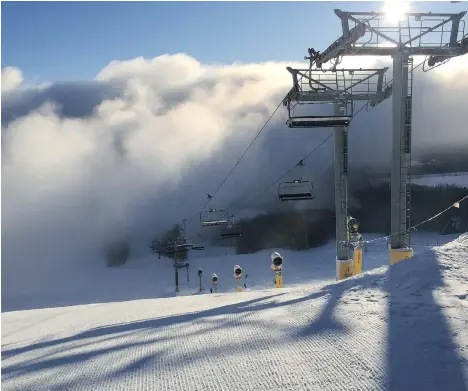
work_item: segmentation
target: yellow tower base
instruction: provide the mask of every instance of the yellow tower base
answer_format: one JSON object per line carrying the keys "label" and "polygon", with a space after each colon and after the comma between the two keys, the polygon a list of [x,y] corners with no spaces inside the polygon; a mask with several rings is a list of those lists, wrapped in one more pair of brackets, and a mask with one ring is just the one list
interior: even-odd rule
{"label": "yellow tower base", "polygon": [[353,255],[354,275],[357,275],[361,273],[362,269],[362,257],[363,257],[362,253],[362,249],[355,249]]}
{"label": "yellow tower base", "polygon": [[283,275],[276,275],[275,278],[276,284],[276,288],[281,288],[283,287],[282,276]]}
{"label": "yellow tower base", "polygon": [[336,279],[339,280],[343,280],[345,279],[353,276],[354,269],[353,264],[353,260],[337,260],[336,263]]}
{"label": "yellow tower base", "polygon": [[391,265],[399,262],[405,259],[407,259],[413,257],[413,249],[409,248],[398,249],[394,249],[390,248],[389,250],[390,264]]}

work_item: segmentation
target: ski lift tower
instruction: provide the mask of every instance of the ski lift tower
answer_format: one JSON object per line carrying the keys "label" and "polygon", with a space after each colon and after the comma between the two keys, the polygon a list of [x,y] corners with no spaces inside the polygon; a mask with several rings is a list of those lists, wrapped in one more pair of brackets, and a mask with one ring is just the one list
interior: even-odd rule
{"label": "ski lift tower", "polygon": [[[283,101],[283,105],[287,106],[289,117],[287,123],[290,128],[319,128],[330,127],[334,128],[335,145],[334,150],[335,204],[337,250],[337,279],[343,279],[353,275],[352,259],[350,258],[347,232],[347,187],[348,165],[348,126],[352,119],[356,101],[365,104],[370,103],[375,106],[391,96],[391,87],[386,86],[385,73],[389,68],[375,69],[338,69],[334,68],[326,70],[309,68],[310,69],[293,69],[288,67],[287,70],[291,73],[294,85]],[[320,115],[310,115],[311,105],[317,109],[321,105]],[[323,114],[327,107],[333,106],[333,114],[329,115]],[[309,115],[298,115],[300,110],[304,111]]]}
{"label": "ski lift tower", "polygon": [[318,68],[331,60],[338,64],[342,56],[364,55],[369,56],[393,56],[392,104],[393,108],[393,144],[391,178],[391,234],[390,265],[413,255],[408,230],[410,226],[410,183],[412,108],[412,84],[413,56],[426,56],[424,67],[432,68],[441,65],[450,59],[468,53],[468,36],[465,32],[465,22],[463,18],[467,12],[453,13],[406,13],[395,22],[388,19],[385,12],[348,12],[336,9],[335,13],[341,20],[343,35],[322,53],[309,49],[310,60]]}

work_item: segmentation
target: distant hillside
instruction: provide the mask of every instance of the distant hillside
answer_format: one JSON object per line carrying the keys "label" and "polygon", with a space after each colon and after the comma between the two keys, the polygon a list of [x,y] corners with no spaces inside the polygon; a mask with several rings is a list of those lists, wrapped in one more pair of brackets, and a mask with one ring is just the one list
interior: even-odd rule
{"label": "distant hillside", "polygon": [[[315,201],[310,201],[310,209],[266,213],[250,218],[245,218],[240,221],[242,232],[241,238],[224,241],[219,237],[220,230],[214,229],[210,232],[212,243],[230,246],[235,245],[238,253],[252,253],[267,248],[286,248],[300,250],[322,245],[335,238],[335,217],[332,209],[313,209]],[[362,233],[390,233],[390,186],[387,182],[376,185],[366,186],[355,192],[351,197],[356,201],[349,209],[349,214],[358,219]],[[467,189],[454,186],[440,186],[432,187],[412,185],[412,202],[411,223],[416,224],[435,215],[466,195]],[[453,218],[459,221],[456,232],[468,232],[468,203],[461,204],[459,209],[453,208],[443,215],[419,227],[418,231],[433,232],[441,232],[445,230]]]}

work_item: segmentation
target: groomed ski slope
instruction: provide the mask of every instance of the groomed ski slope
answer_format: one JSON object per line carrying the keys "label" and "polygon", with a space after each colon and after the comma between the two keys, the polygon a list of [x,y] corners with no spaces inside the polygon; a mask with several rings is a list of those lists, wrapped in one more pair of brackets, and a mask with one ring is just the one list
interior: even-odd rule
{"label": "groomed ski slope", "polygon": [[390,267],[383,266],[351,279],[337,283],[327,279],[298,283],[288,288],[288,260],[285,261],[285,288],[254,290],[238,293],[226,293],[139,300],[2,313],[2,389],[8,390],[321,390],[468,390],[468,235],[466,234],[443,246],[418,250],[414,258]]}

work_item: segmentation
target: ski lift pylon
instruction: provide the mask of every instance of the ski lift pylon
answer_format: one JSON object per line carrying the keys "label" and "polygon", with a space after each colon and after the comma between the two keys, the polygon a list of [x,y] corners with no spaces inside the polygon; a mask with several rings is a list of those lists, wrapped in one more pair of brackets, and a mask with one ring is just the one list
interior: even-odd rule
{"label": "ski lift pylon", "polygon": [[200,225],[203,227],[226,225],[229,219],[227,210],[210,209],[207,211],[202,211],[200,214]]}
{"label": "ski lift pylon", "polygon": [[295,180],[293,181],[280,183],[278,187],[278,197],[280,201],[310,200],[314,198],[313,185],[311,181]]}

